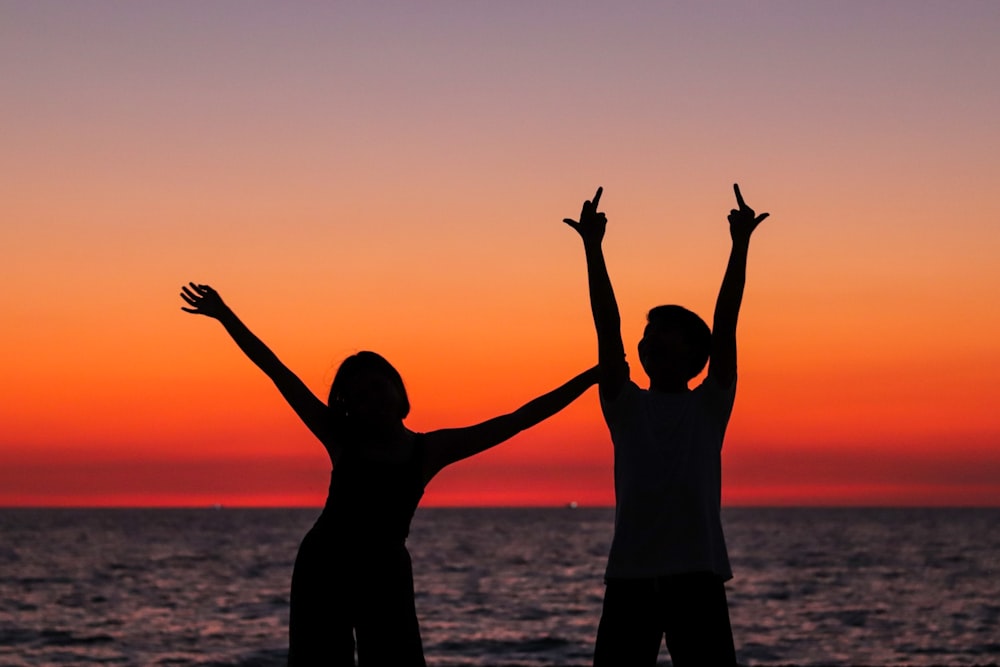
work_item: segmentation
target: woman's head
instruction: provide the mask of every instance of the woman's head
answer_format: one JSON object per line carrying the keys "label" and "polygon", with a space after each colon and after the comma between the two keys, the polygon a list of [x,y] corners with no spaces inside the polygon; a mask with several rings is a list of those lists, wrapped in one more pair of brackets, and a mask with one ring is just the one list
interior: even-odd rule
{"label": "woman's head", "polygon": [[397,370],[381,355],[370,351],[361,351],[345,359],[341,364],[332,382],[327,404],[338,418],[345,418],[359,426],[378,426],[396,422],[405,418],[409,414],[410,406],[403,380]]}

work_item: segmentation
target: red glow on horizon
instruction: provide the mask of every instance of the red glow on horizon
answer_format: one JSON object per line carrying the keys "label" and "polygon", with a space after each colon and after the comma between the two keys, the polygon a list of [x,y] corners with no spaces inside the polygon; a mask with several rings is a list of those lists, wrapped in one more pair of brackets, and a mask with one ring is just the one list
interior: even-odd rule
{"label": "red glow on horizon", "polygon": [[[1000,507],[1000,484],[994,485],[814,485],[759,487],[726,487],[723,491],[723,508],[732,507]],[[202,494],[186,491],[174,493],[120,493],[84,495],[43,492],[13,496],[9,494],[0,494],[0,507],[79,508],[120,508],[133,507],[166,508],[202,507],[259,508],[275,507],[322,508],[324,493],[294,493]],[[420,507],[563,507],[571,505],[582,507],[614,507],[612,490],[560,490],[515,492],[500,490],[475,491],[464,489],[435,491],[429,488]]]}
{"label": "red glow on horizon", "polygon": [[[318,456],[149,461],[141,460],[66,461],[60,464],[43,461],[0,471],[0,506],[75,507],[321,507],[325,501],[330,469],[321,452]],[[983,456],[976,449],[955,456],[949,469],[927,455],[904,459],[905,451],[898,452],[899,460],[839,454],[834,450],[797,452],[794,456],[787,450],[734,449],[724,471],[723,506],[1000,506],[1000,456]],[[427,507],[472,506],[614,506],[611,457],[570,461],[563,451],[549,458],[525,459],[512,450],[507,455],[467,460],[444,471],[429,484],[421,505]]]}

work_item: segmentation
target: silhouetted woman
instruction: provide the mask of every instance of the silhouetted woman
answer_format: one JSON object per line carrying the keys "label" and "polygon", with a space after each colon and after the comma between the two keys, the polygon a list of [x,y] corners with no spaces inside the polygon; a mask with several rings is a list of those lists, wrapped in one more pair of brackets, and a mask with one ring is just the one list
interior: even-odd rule
{"label": "silhouetted woman", "polygon": [[410,408],[402,378],[390,363],[374,352],[359,352],[343,361],[334,379],[325,405],[242,323],[211,286],[191,283],[180,294],[189,306],[182,310],[218,319],[242,351],[270,378],[299,417],[326,448],[333,466],[328,497],[319,519],[301,543],[293,571],[290,598],[289,665],[354,665],[355,641],[361,666],[419,667],[425,665],[415,608],[411,563],[405,544],[412,517],[428,481],[447,465],[490,448],[563,409],[597,381],[596,367],[584,372],[562,386],[527,403],[516,411],[469,427],[414,433],[402,424]]}

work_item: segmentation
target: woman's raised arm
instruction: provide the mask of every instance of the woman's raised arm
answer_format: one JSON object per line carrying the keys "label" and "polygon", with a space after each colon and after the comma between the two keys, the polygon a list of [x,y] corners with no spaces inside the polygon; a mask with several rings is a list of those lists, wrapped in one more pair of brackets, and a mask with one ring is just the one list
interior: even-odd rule
{"label": "woman's raised arm", "polygon": [[193,283],[182,287],[181,297],[190,307],[181,307],[185,312],[206,316],[219,321],[245,355],[269,377],[292,408],[309,429],[324,444],[334,461],[339,454],[339,445],[335,444],[327,406],[311,392],[305,384],[254,334],[243,323],[224,302],[219,294],[211,286]]}

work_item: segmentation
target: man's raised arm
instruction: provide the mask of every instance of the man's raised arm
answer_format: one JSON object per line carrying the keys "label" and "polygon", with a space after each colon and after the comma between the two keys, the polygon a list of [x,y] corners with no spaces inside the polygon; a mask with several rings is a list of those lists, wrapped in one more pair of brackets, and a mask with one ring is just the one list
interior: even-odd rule
{"label": "man's raised arm", "polygon": [[602,244],[607,222],[605,214],[597,210],[603,189],[599,187],[593,199],[584,202],[579,221],[567,218],[563,221],[578,232],[583,240],[587,264],[589,290],[592,312],[597,332],[600,374],[599,387],[601,395],[607,399],[615,399],[629,376],[621,334],[621,321],[618,307],[603,255]]}
{"label": "man's raised arm", "polygon": [[722,387],[730,387],[736,377],[737,361],[736,328],[744,291],[749,242],[752,234],[756,228],[770,213],[756,215],[754,210],[747,206],[741,194],[738,184],[734,184],[734,188],[738,209],[732,209],[728,217],[732,246],[726,270],[717,300],[712,330],[712,344],[708,374]]}

